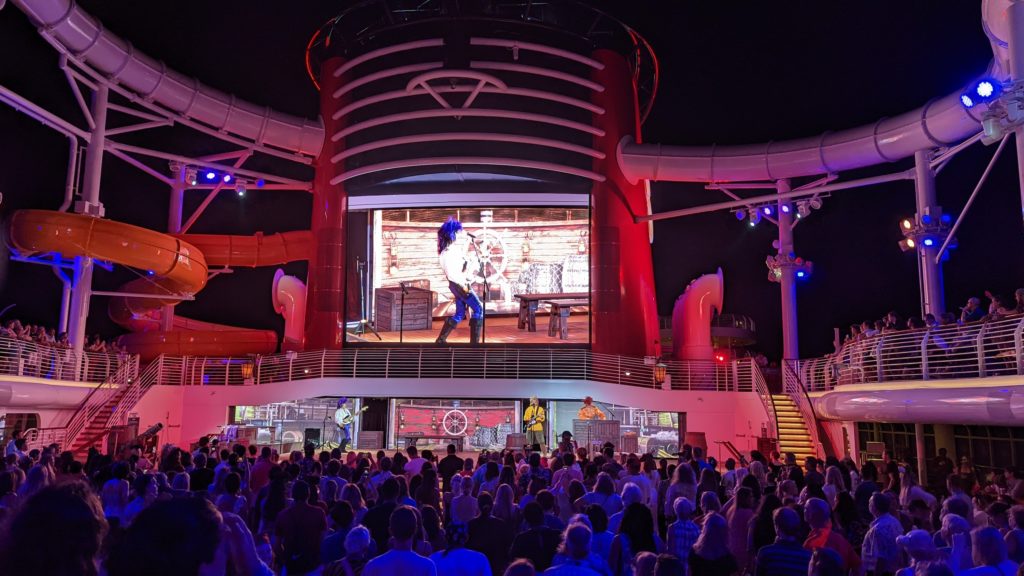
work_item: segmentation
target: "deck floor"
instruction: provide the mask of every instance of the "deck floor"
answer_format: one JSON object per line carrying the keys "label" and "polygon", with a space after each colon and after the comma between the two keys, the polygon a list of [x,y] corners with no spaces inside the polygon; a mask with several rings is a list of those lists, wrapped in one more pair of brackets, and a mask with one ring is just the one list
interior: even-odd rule
{"label": "deck floor", "polygon": [[[589,314],[574,314],[569,321],[568,340],[562,340],[555,336],[548,336],[549,315],[545,313],[538,313],[536,319],[537,332],[532,332],[517,328],[517,318],[508,316],[488,318],[486,325],[485,342],[491,344],[535,344],[550,345],[585,344],[589,342]],[[422,344],[435,342],[443,322],[434,319],[432,330],[405,330],[402,336],[403,343]],[[399,342],[399,332],[393,331],[380,332],[380,341],[369,331],[360,336],[349,331],[348,340],[371,343],[395,344]],[[469,343],[469,323],[464,320],[452,333],[448,340],[449,343]]]}

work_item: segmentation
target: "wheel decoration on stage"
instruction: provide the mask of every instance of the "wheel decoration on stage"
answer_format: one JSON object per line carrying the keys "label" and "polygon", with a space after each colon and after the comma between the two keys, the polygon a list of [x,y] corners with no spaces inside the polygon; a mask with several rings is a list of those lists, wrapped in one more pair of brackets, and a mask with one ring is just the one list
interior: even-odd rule
{"label": "wheel decoration on stage", "polygon": [[454,409],[447,412],[444,416],[442,421],[442,425],[445,433],[450,436],[461,436],[465,434],[468,426],[469,421],[467,416],[462,410]]}
{"label": "wheel decoration on stage", "polygon": [[484,279],[479,272],[479,261],[484,261],[488,284],[495,285],[504,275],[508,262],[506,246],[500,234],[489,228],[485,228],[475,232],[475,242],[480,251],[471,251],[470,260],[470,269],[474,270],[473,283],[483,283]]}

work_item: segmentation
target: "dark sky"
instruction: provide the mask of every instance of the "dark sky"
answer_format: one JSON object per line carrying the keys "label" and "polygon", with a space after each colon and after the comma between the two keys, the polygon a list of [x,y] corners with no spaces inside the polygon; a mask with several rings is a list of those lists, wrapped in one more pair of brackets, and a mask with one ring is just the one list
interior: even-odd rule
{"label": "dark sky", "polygon": [[[983,70],[992,56],[980,25],[980,3],[961,0],[832,2],[779,0],[767,2],[622,0],[596,3],[646,35],[661,58],[662,74],[656,105],[643,130],[646,141],[670,144],[732,144],[777,141],[862,125],[910,110],[959,88]],[[198,1],[142,2],[84,0],[80,3],[109,29],[176,70],[257,103],[310,118],[317,114],[317,94],[304,73],[303,52],[312,31],[349,2]],[[832,327],[879,317],[892,308],[907,316],[920,310],[915,256],[898,251],[898,219],[914,214],[913,183],[903,182],[836,193],[796,228],[796,253],[815,262],[815,274],[799,287],[801,356],[821,355],[831,349]],[[764,262],[776,230],[765,222],[753,230],[727,212],[658,222],[653,246],[660,312],[667,316],[677,295],[693,277],[722,266],[726,280],[725,311],[750,315],[757,321],[761,349],[776,358],[781,352],[778,286],[767,281]],[[986,289],[1005,294],[1023,285],[1021,208],[1011,144],[998,164],[958,234],[959,246],[945,266],[947,303],[951,309]],[[57,208],[62,196],[67,148],[65,138],[4,106],[0,106],[0,191],[4,192],[3,215],[21,207]],[[0,83],[75,122],[83,124],[57,65],[57,55],[10,3],[0,14]],[[240,200],[232,194],[220,195],[191,231],[244,234],[308,228],[311,197],[300,192],[260,192]],[[179,306],[180,313],[202,319],[255,327],[283,327],[269,305],[272,269],[244,270],[214,279],[196,300]],[[108,217],[158,229],[166,225],[167,188],[117,159],[105,160],[101,195]],[[46,267],[9,263],[0,305],[18,304],[8,315],[54,326],[59,308],[59,283]],[[958,214],[994,149],[976,145],[956,158],[939,176],[939,199],[946,212]],[[698,185],[658,183],[653,186],[655,212],[727,199]],[[217,144],[179,129],[159,129],[138,138],[140,144],[195,155],[218,151]],[[105,316],[106,299],[95,298],[89,330],[112,335],[119,331]],[[129,271],[97,272],[96,287],[111,290],[135,276]],[[848,175],[879,173],[911,166],[905,162]],[[187,195],[186,214],[200,203],[203,191]],[[271,161],[257,159],[246,167],[273,169]],[[286,270],[304,276],[305,264],[293,264]]]}

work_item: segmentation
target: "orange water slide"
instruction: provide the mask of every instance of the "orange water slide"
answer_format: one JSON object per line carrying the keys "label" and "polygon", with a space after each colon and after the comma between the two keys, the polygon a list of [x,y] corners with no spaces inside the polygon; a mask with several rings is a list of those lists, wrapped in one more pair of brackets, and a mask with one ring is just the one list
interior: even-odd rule
{"label": "orange water slide", "polygon": [[[151,272],[150,276],[132,281],[122,287],[123,292],[132,293],[180,295],[197,293],[207,284],[207,265],[228,266],[259,266],[279,264],[308,257],[311,237],[309,232],[296,232],[252,237],[205,235],[173,236],[129,224],[82,215],[40,210],[22,210],[14,213],[10,222],[10,239],[13,247],[24,254],[55,252],[70,256],[88,256]],[[149,359],[160,354],[185,355],[235,355],[273,352],[277,346],[277,335],[274,331],[242,329],[176,318],[175,327],[180,329],[169,332],[159,331],[159,310],[178,301],[156,298],[113,297],[108,305],[111,318],[135,333],[123,336],[121,341],[129,350]],[[203,251],[208,249],[212,257],[208,258]]]}

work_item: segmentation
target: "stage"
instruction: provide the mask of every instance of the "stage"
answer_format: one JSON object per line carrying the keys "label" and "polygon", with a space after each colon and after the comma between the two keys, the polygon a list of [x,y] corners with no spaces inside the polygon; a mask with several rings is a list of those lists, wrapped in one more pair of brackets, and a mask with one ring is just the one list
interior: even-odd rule
{"label": "stage", "polygon": [[[504,316],[488,318],[486,325],[485,342],[489,344],[523,344],[555,346],[569,344],[589,344],[589,314],[573,314],[569,319],[568,339],[563,340],[555,336],[548,336],[549,315],[545,313],[538,313],[536,321],[537,331],[533,332],[517,328],[517,316]],[[433,320],[431,330],[405,330],[401,339],[404,343],[417,344],[426,344],[435,342],[443,321]],[[382,340],[378,340],[368,329],[363,335],[354,334],[350,329],[348,333],[348,341],[394,344],[400,341],[399,331],[385,331],[379,332]],[[456,344],[469,344],[469,323],[464,320],[449,337],[448,342]]]}

